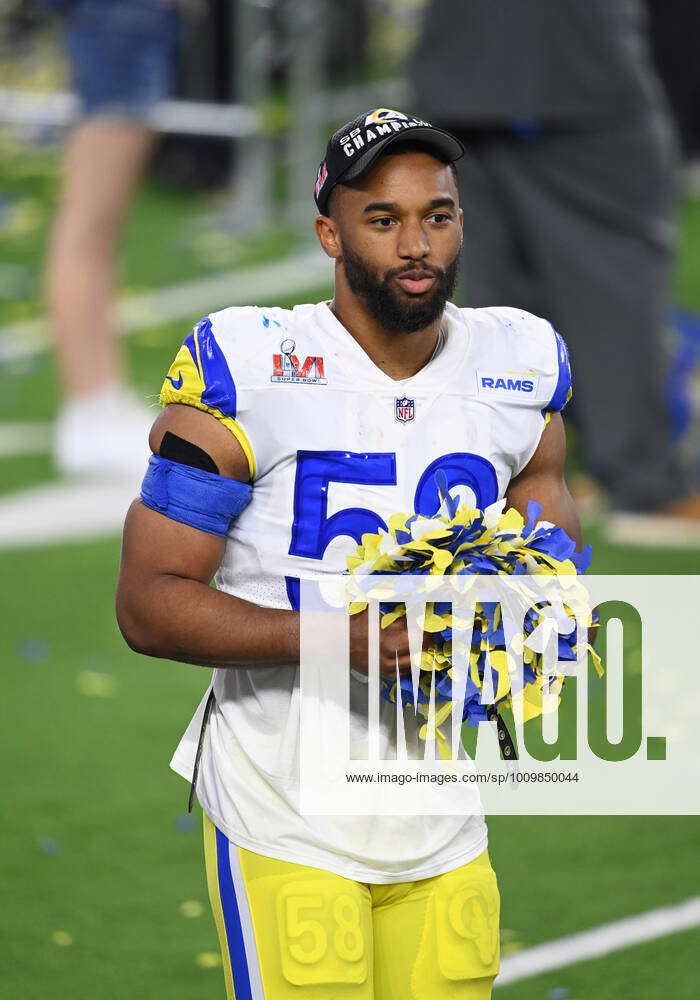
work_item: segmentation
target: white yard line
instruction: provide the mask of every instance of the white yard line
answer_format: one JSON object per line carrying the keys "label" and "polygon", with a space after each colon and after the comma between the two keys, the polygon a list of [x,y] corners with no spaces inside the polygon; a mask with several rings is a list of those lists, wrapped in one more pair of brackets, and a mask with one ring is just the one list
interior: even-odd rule
{"label": "white yard line", "polygon": [[680,904],[656,909],[542,944],[504,958],[501,963],[501,971],[495,983],[496,987],[503,986],[592,959],[604,956],[621,949],[700,926],[700,897],[694,897]]}
{"label": "white yard line", "polygon": [[130,502],[139,494],[139,477],[135,476],[133,482],[120,483],[100,482],[55,482],[27,489],[0,497],[0,548],[43,547],[54,544],[89,541],[112,536],[116,537],[121,531]]}
{"label": "white yard line", "polygon": [[[207,313],[230,305],[245,304],[272,304],[281,299],[298,296],[306,291],[332,282],[331,264],[318,247],[282,260],[237,270],[224,274],[162,287],[153,291],[122,297],[118,309],[118,322],[123,334],[129,334],[183,317]],[[0,327],[0,363],[23,360],[40,352],[49,345],[45,319],[41,318],[17,322]]]}

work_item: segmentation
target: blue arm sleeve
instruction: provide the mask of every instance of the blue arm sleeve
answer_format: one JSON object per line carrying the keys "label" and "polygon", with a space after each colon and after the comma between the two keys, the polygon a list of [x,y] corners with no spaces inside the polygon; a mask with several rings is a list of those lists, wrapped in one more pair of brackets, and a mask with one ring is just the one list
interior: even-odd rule
{"label": "blue arm sleeve", "polygon": [[144,505],[172,519],[217,536],[226,537],[232,523],[250,502],[252,495],[252,486],[219,475],[172,461],[159,455],[151,455],[142,485],[140,498]]}

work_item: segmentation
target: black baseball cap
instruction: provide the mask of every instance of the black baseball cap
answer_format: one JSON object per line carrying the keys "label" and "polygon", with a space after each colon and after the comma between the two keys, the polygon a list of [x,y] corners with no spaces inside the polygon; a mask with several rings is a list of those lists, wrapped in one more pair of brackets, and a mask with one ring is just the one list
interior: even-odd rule
{"label": "black baseball cap", "polygon": [[319,168],[315,188],[315,200],[320,214],[326,214],[328,200],[331,192],[338,183],[344,183],[359,177],[389,146],[408,141],[420,143],[435,150],[439,157],[451,163],[459,159],[465,152],[463,145],[456,137],[424,120],[391,109],[377,108],[360,115],[334,133],[328,141],[325,157]]}

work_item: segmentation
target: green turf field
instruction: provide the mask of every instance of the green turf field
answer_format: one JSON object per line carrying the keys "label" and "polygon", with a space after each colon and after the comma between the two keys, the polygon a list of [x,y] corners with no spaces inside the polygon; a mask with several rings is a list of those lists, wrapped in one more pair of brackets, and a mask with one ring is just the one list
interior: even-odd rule
{"label": "green turf field", "polygon": [[[0,876],[3,893],[0,964],[3,995],[21,1000],[161,998],[172,1000],[213,1000],[223,995],[215,931],[207,905],[198,814],[185,815],[186,785],[167,768],[170,754],[207,683],[207,670],[136,656],[122,642],[112,612],[119,547],[117,538],[98,542],[2,553],[2,747],[4,816]],[[700,894],[700,820],[693,818],[497,818],[491,821],[491,853],[501,884],[504,953]],[[215,201],[150,188],[141,195],[125,246],[125,280],[128,288],[145,288],[275,256],[291,247],[292,235],[280,231],[247,241],[230,241],[215,223]],[[696,960],[700,933],[689,931],[501,989],[504,1000],[658,1000],[690,1000],[700,995]],[[33,154],[15,148],[3,179],[4,215],[0,216],[0,274],[14,275],[14,290],[0,316],[0,324],[36,314],[42,242],[56,184],[56,160],[51,150]],[[51,419],[57,402],[52,363],[42,355],[0,371],[0,420]],[[146,393],[156,395],[167,364],[195,316],[129,337],[129,362],[135,383]],[[594,571],[605,573],[692,573],[698,570],[698,554],[613,549],[604,543],[594,525],[588,534],[595,547]],[[699,309],[700,295],[693,281],[700,264],[700,203],[686,206],[678,295],[682,304]],[[0,460],[0,490],[7,493],[51,478],[48,456],[32,455]]]}

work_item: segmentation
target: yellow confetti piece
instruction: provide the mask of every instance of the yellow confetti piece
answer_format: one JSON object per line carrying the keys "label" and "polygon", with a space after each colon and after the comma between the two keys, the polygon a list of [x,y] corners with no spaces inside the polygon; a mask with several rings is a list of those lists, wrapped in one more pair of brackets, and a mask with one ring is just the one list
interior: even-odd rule
{"label": "yellow confetti piece", "polygon": [[444,630],[448,626],[441,616],[434,614],[430,609],[432,605],[428,605],[425,614],[418,616],[418,623],[424,631],[432,633]]}
{"label": "yellow confetti piece", "polygon": [[70,947],[73,943],[73,938],[71,934],[62,930],[55,930],[52,935],[52,940],[54,944],[60,947]]}
{"label": "yellow confetti piece", "polygon": [[506,512],[502,514],[498,521],[497,528],[498,531],[506,532],[515,531],[520,533],[524,526],[524,520],[521,514],[513,508],[509,508]]}
{"label": "yellow confetti piece", "polygon": [[134,339],[140,346],[149,347],[158,347],[163,346],[170,341],[170,334],[163,328],[156,328],[143,331]]}
{"label": "yellow confetti piece", "polygon": [[192,242],[192,248],[200,261],[212,267],[221,268],[234,264],[240,252],[240,242],[231,236],[227,231],[213,230],[197,235]]}
{"label": "yellow confetti piece", "polygon": [[222,965],[221,954],[214,952],[201,952],[196,957],[196,963],[200,968],[207,969],[216,968]]}
{"label": "yellow confetti piece", "polygon": [[396,531],[401,530],[406,531],[405,525],[409,515],[400,512],[390,516],[388,522],[388,529],[395,535]]}
{"label": "yellow confetti piece", "polygon": [[117,680],[113,675],[91,670],[83,670],[76,677],[76,685],[79,692],[88,697],[93,697],[110,698],[116,695],[118,684]]}
{"label": "yellow confetti piece", "polygon": [[202,904],[195,900],[187,900],[180,904],[179,910],[182,916],[191,919],[200,917],[204,913],[204,908]]}
{"label": "yellow confetti piece", "polygon": [[590,655],[596,671],[599,677],[604,676],[604,671],[600,654],[589,644],[587,648]]}
{"label": "yellow confetti piece", "polygon": [[351,602],[348,607],[349,615],[353,615],[361,613],[367,609],[368,605],[366,602]]}
{"label": "yellow confetti piece", "polygon": [[30,235],[38,229],[42,220],[42,214],[39,202],[35,199],[26,198],[16,202],[7,213],[2,228],[2,238],[18,238]]}
{"label": "yellow confetti piece", "polygon": [[498,686],[494,700],[497,702],[507,694],[510,689],[509,664],[509,659],[508,655],[505,651],[489,650],[489,661],[490,665],[498,674]]}
{"label": "yellow confetti piece", "polygon": [[447,568],[453,561],[453,556],[449,551],[442,549],[437,549],[433,556],[433,562],[436,573],[444,574],[444,573]]}
{"label": "yellow confetti piece", "polygon": [[507,929],[502,929],[500,933],[500,938],[501,944],[500,951],[503,956],[514,954],[522,950],[525,946],[518,936],[516,931]]}
{"label": "yellow confetti piece", "polygon": [[405,605],[400,603],[394,611],[383,614],[381,620],[381,628],[383,629],[389,627],[392,623],[405,615]]}

